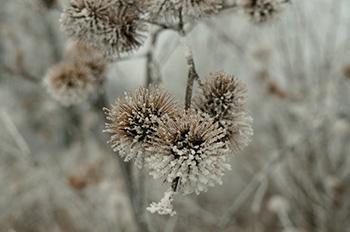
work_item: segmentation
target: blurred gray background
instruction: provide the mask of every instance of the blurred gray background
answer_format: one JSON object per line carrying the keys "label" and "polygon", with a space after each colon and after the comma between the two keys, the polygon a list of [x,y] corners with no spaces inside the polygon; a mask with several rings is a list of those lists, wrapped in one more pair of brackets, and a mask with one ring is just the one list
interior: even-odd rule
{"label": "blurred gray background", "polygon": [[[153,231],[184,231],[203,232],[207,231],[268,232],[280,231],[289,232],[350,232],[350,87],[350,2],[346,0],[293,0],[276,18],[264,25],[253,24],[245,14],[237,10],[226,11],[215,17],[203,20],[188,35],[199,74],[204,79],[210,72],[223,71],[233,74],[247,84],[248,92],[249,111],[253,117],[255,134],[252,142],[244,152],[232,156],[232,170],[225,175],[223,184],[197,196],[177,197],[175,205],[178,214],[173,217],[163,217],[146,213],[146,218]],[[67,39],[61,30],[58,21],[61,10],[67,2],[60,1],[54,6],[44,6],[51,1],[31,0],[0,0],[0,232],[101,232],[136,231],[125,189],[116,157],[107,144],[98,140],[104,123],[89,101],[74,108],[65,108],[51,98],[47,93],[41,82],[48,68],[62,59],[62,53]],[[179,101],[183,101],[186,82],[186,61],[176,33],[169,31],[162,34],[155,51],[164,88],[176,95]],[[109,64],[106,91],[111,103],[126,90],[133,90],[144,83],[145,73],[145,59],[137,55],[147,50],[148,41],[133,58]],[[145,199],[147,203],[160,199],[165,187],[154,181],[147,175],[145,179]]]}

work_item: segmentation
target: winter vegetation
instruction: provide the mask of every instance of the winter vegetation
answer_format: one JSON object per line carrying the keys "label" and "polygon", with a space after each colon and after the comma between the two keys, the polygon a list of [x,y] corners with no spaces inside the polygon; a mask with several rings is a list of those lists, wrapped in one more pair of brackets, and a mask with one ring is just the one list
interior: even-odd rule
{"label": "winter vegetation", "polygon": [[0,193],[0,232],[96,232],[216,231],[259,232],[346,232],[350,230],[350,141],[350,3],[346,0],[51,0],[1,0],[0,17]]}

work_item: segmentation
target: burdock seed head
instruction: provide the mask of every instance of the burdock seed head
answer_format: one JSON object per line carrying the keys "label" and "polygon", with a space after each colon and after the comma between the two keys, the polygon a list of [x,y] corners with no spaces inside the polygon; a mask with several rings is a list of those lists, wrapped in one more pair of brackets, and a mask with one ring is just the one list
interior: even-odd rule
{"label": "burdock seed head", "polygon": [[140,20],[141,15],[134,2],[119,0],[71,0],[70,5],[66,8],[61,17],[61,24],[63,29],[69,36],[92,45],[101,50],[108,55],[121,54],[131,52],[143,44],[143,33],[146,25]]}
{"label": "burdock seed head", "polygon": [[120,154],[127,161],[134,159],[137,165],[141,167],[144,159],[147,155],[145,148],[148,147],[158,129],[159,125],[169,118],[173,118],[176,114],[177,107],[171,96],[157,88],[151,87],[150,89],[140,88],[134,93],[118,99],[111,109],[105,109],[107,117],[107,120],[105,132],[110,133],[111,137],[109,142],[114,150]]}
{"label": "burdock seed head", "polygon": [[227,147],[223,139],[225,135],[224,131],[208,117],[204,117],[195,111],[191,110],[184,112],[173,120],[169,120],[161,124],[153,141],[149,149],[154,154],[148,157],[148,164],[151,171],[151,175],[155,178],[159,178],[170,185],[173,191],[188,194],[195,192],[198,194],[202,191],[206,191],[208,186],[212,186],[216,183],[222,183],[221,178],[226,170],[231,167],[227,162],[226,157]]}
{"label": "burdock seed head", "polygon": [[91,93],[95,90],[96,84],[90,69],[85,66],[77,64],[71,63],[61,63],[51,67],[48,71],[44,79],[44,84],[52,97],[64,105],[68,106],[71,105],[78,104],[87,99]]}

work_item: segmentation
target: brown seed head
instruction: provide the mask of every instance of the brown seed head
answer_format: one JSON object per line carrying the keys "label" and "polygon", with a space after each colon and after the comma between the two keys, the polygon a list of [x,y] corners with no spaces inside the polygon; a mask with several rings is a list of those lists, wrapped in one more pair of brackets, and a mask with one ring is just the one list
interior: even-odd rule
{"label": "brown seed head", "polygon": [[65,31],[69,36],[92,45],[103,51],[108,55],[121,54],[132,51],[142,45],[143,41],[143,34],[145,27],[141,20],[141,16],[136,4],[130,2],[119,0],[72,0],[69,6],[64,12],[61,17],[61,25]]}
{"label": "brown seed head", "polygon": [[95,90],[95,82],[92,74],[90,70],[84,66],[76,64],[68,63],[62,63],[55,65],[49,69],[44,79],[44,83],[48,91],[56,100],[60,102],[64,105],[70,105],[77,104],[87,99],[90,94]]}
{"label": "brown seed head", "polygon": [[107,60],[101,52],[95,48],[84,43],[76,41],[71,41],[68,45],[65,50],[64,55],[64,60],[67,61],[85,66],[90,69],[97,83],[102,83],[106,78]]}
{"label": "brown seed head", "polygon": [[155,178],[160,178],[171,185],[174,191],[178,191],[187,194],[194,192],[198,193],[207,189],[207,186],[211,186],[217,183],[221,183],[221,177],[229,166],[226,162],[226,157],[227,147],[223,139],[225,136],[224,130],[217,125],[208,117],[204,117],[200,114],[192,110],[185,111],[178,117],[173,120],[169,120],[160,125],[152,145],[148,149],[155,154],[148,158],[148,163],[150,167],[151,173]]}
{"label": "brown seed head", "polygon": [[119,152],[122,157],[125,157],[126,161],[134,158],[137,159],[145,154],[145,148],[148,146],[159,126],[167,118],[173,118],[176,114],[177,107],[171,96],[152,86],[150,89],[140,88],[134,93],[123,98],[118,99],[115,105],[113,105],[111,109],[106,109],[107,120],[105,133],[106,132],[111,134],[110,142],[113,149]]}
{"label": "brown seed head", "polygon": [[252,121],[251,117],[247,114],[245,109],[246,97],[246,86],[239,80],[232,76],[222,72],[218,72],[211,75],[201,86],[202,92],[194,100],[194,106],[198,111],[208,115],[222,128],[225,130],[226,134],[225,139],[228,143],[233,151],[238,151],[244,148],[248,144],[253,133],[252,126],[251,128]]}

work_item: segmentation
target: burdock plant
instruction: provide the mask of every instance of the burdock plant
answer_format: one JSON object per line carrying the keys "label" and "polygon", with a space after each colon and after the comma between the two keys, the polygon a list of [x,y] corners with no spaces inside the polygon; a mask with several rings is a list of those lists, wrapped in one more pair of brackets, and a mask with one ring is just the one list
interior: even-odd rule
{"label": "burdock plant", "polygon": [[[142,87],[119,98],[109,108],[104,101],[106,122],[104,131],[110,136],[109,143],[123,161],[134,161],[139,168],[146,168],[153,177],[160,180],[169,187],[160,203],[152,203],[147,209],[153,213],[174,215],[173,202],[176,194],[199,194],[215,184],[222,184],[222,176],[231,168],[229,162],[232,153],[236,153],[248,145],[253,134],[251,118],[246,110],[246,87],[238,78],[223,72],[217,72],[210,74],[206,81],[202,81],[196,70],[195,62],[190,47],[186,44],[187,25],[192,25],[199,20],[219,13],[230,8],[239,8],[248,13],[255,21],[264,22],[279,11],[280,2],[276,0],[249,0],[229,5],[224,0],[71,0],[61,15],[61,27],[74,42],[66,50],[63,63],[53,67],[48,72],[46,79],[47,87],[54,98],[67,105],[79,102],[95,92],[103,83],[108,61],[127,55],[142,46],[146,35],[150,33],[150,49],[145,53],[146,63],[146,87]],[[157,63],[154,58],[154,49],[157,44],[159,34],[166,30],[173,30],[177,32],[186,51],[186,59],[188,67],[188,77],[185,100],[183,110],[170,94],[158,87],[157,70]],[[147,227],[139,212],[143,205],[134,200],[138,194],[133,186],[127,185],[136,221],[140,230],[146,231]],[[121,162],[127,184],[134,185],[135,181],[125,163]],[[199,85],[199,93],[193,97],[193,88],[196,81]]]}
{"label": "burdock plant", "polygon": [[152,88],[148,89],[144,88],[139,88],[136,92],[131,95],[127,95],[123,98],[118,99],[111,109],[104,108],[108,119],[105,132],[111,133],[111,138],[109,142],[114,150],[118,152],[127,161],[134,159],[138,166],[142,167],[145,158],[147,153],[145,149],[152,143],[152,140],[160,125],[166,121],[174,118],[177,113],[176,110],[176,104],[170,95],[156,88]]}

